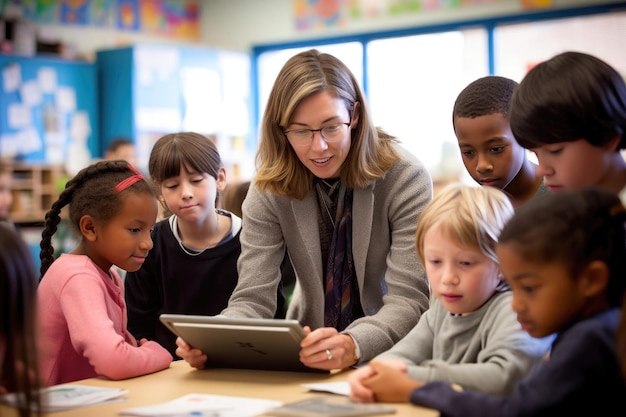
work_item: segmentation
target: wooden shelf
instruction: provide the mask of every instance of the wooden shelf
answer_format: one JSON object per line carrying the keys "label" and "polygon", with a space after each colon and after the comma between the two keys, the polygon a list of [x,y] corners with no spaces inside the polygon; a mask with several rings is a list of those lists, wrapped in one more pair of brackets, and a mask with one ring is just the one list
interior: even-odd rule
{"label": "wooden shelf", "polygon": [[12,185],[13,201],[12,211],[10,215],[11,220],[16,223],[43,224],[46,212],[57,199],[64,185],[60,183],[65,177],[65,172],[63,166],[48,165],[17,164],[13,166],[13,181]]}

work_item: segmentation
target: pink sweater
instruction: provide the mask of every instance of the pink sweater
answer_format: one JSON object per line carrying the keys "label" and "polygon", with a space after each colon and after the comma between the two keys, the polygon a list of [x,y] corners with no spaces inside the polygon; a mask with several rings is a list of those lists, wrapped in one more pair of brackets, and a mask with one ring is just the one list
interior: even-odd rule
{"label": "pink sweater", "polygon": [[109,270],[110,277],[94,264],[89,257],[82,255],[62,254],[50,267],[38,287],[39,338],[43,384],[52,385],[94,377],[101,375],[114,380],[129,378],[158,371],[169,367],[172,358],[168,351],[152,340],[139,347],[135,338],[126,330],[127,316],[122,283],[119,274],[113,269]]}

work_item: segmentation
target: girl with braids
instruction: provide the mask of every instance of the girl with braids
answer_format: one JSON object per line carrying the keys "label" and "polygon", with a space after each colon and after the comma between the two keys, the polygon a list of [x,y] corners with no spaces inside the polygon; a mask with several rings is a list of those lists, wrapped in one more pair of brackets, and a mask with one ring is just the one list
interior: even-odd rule
{"label": "girl with braids", "polygon": [[0,308],[0,377],[0,395],[9,392],[17,392],[25,394],[16,397],[19,402],[18,406],[20,410],[19,415],[23,417],[34,415],[33,410],[28,405],[35,405],[34,411],[38,410],[40,402],[37,393],[39,377],[38,372],[37,353],[35,340],[36,298],[37,279],[30,251],[26,244],[12,227],[0,222]]}
{"label": "girl with braids", "polygon": [[[41,244],[41,280],[38,288],[39,318],[42,381],[48,386],[98,376],[104,376],[114,380],[134,377],[168,368],[173,357],[158,343],[144,339],[138,341],[126,330],[127,320],[122,280],[113,265],[127,271],[136,271],[141,267],[153,245],[150,234],[157,217],[157,198],[152,187],[135,168],[124,161],[99,161],[83,169],[70,181],[46,215]],[[59,224],[61,210],[68,204],[70,222],[79,234],[79,243],[72,251],[54,260],[51,240]]]}
{"label": "girl with braids", "polygon": [[626,384],[621,374],[616,349],[616,334],[620,317],[620,310],[626,287],[626,210],[615,193],[601,188],[583,188],[546,194],[519,207],[514,217],[503,227],[496,250],[502,271],[513,292],[512,306],[523,329],[536,338],[556,334],[549,358],[518,384],[509,396],[495,396],[476,391],[455,389],[447,382],[425,383],[409,379],[407,375],[374,360],[370,365],[375,371],[374,376],[362,382],[371,389],[378,401],[405,401],[439,410],[442,416],[484,417],[578,415],[626,416]]}

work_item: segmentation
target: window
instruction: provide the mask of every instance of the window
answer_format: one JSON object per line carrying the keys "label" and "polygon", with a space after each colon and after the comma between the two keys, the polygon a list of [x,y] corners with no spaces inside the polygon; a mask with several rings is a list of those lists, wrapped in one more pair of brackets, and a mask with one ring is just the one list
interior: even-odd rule
{"label": "window", "polygon": [[368,94],[375,123],[402,141],[402,145],[423,162],[435,180],[462,176],[465,171],[452,127],[452,108],[457,95],[467,84],[477,78],[488,74],[486,30],[482,29],[468,30],[392,38],[370,42],[367,47],[368,77]]}
{"label": "window", "polygon": [[323,52],[331,54],[342,60],[351,70],[359,82],[362,82],[363,76],[363,49],[361,43],[355,42],[341,43],[293,48],[277,50],[263,53],[258,58],[258,120],[261,121],[269,95],[275,80],[280,70],[288,59],[294,55],[305,50],[313,49],[317,49]]}
{"label": "window", "polygon": [[[468,84],[477,78],[493,73],[520,81],[531,66],[564,50],[577,50],[593,54],[608,62],[626,76],[626,55],[619,46],[626,37],[626,12],[613,10],[610,5],[567,10],[554,10],[539,14],[517,15],[471,22],[417,28],[377,34],[373,33],[352,37],[350,42],[338,38],[334,44],[332,38],[316,48],[337,56],[349,66],[363,87],[372,111],[374,122],[402,141],[403,146],[418,157],[430,171],[434,180],[442,182],[459,179],[473,183],[463,166],[452,126],[452,108],[457,95]],[[294,43],[294,48],[265,47],[257,54],[258,82],[257,120],[261,120],[268,96],[278,72],[286,60],[294,54],[311,46],[301,47]]]}
{"label": "window", "polygon": [[495,28],[494,33],[495,49],[494,53],[496,72],[514,79],[520,81],[528,70],[534,65],[564,51],[573,50],[592,54],[602,59],[614,67],[626,77],[626,57],[621,46],[626,36],[626,12],[618,12],[595,15],[525,23],[502,25]]}

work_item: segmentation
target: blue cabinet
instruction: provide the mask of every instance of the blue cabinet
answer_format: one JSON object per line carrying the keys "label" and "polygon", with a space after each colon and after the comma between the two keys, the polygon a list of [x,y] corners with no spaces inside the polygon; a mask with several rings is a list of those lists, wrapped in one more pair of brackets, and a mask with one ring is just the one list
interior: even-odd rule
{"label": "blue cabinet", "polygon": [[50,57],[28,57],[8,55],[0,55],[0,67],[2,71],[2,89],[0,93],[0,156],[10,158],[21,162],[39,164],[65,164],[68,172],[72,172],[88,164],[93,157],[99,154],[99,130],[96,70],[96,65],[92,63],[71,61]]}
{"label": "blue cabinet", "polygon": [[256,144],[251,125],[251,60],[249,54],[196,47],[144,44],[139,44],[128,47],[97,51],[97,59],[101,123],[102,153],[112,138],[123,136],[135,141],[141,167],[146,169],[150,152],[155,141],[164,134],[182,131],[193,131],[212,137],[216,140],[230,178],[249,177]]}

